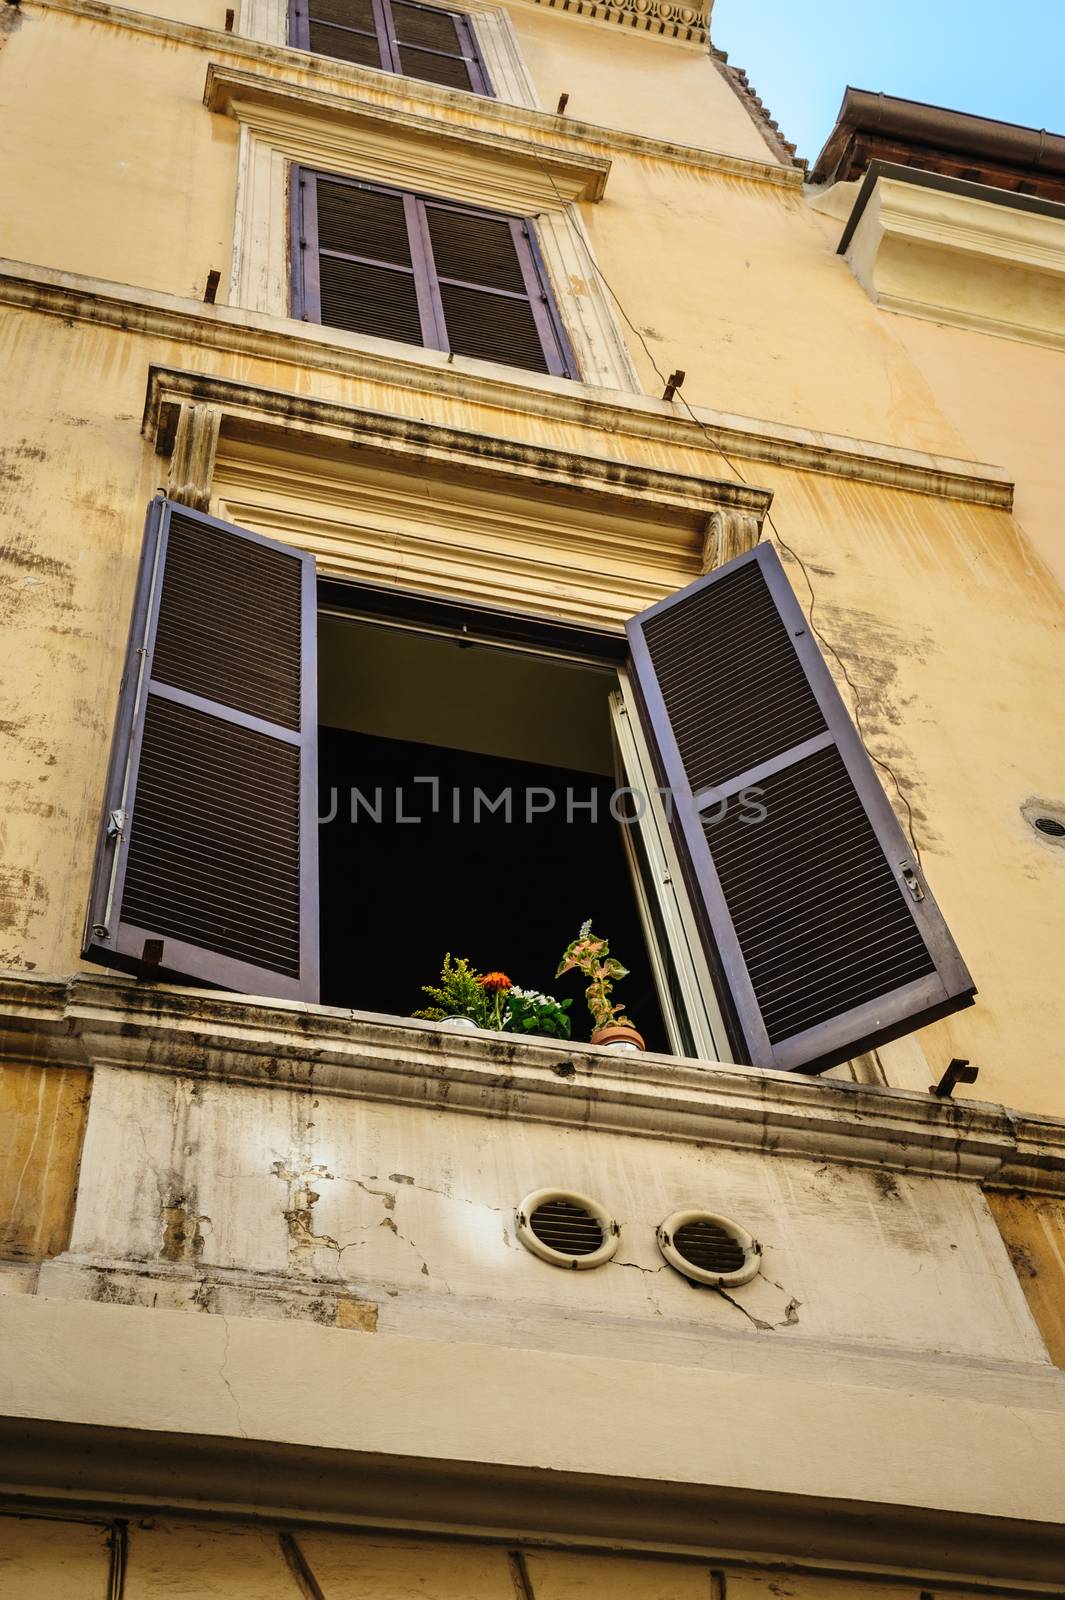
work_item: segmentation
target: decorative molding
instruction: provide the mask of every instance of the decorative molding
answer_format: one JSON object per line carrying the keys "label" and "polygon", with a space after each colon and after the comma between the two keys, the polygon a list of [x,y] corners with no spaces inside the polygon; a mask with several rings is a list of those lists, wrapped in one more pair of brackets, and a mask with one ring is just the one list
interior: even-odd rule
{"label": "decorative molding", "polygon": [[573,15],[633,28],[666,37],[703,45],[707,44],[710,13],[713,0],[705,0],[698,6],[687,6],[672,0],[536,0],[540,3]]}
{"label": "decorative molding", "polygon": [[[473,28],[479,53],[487,71],[494,98],[533,110],[541,110],[541,104],[525,64],[515,31],[508,12],[490,0],[462,0],[462,11]],[[242,0],[238,26],[241,34],[266,44],[288,47],[289,0]],[[441,0],[441,9],[453,8],[454,0]],[[438,0],[423,0],[423,4],[434,5]]]}
{"label": "decorative molding", "polygon": [[539,143],[403,110],[351,94],[338,94],[211,62],[208,66],[203,101],[210,111],[230,116],[298,156],[317,147],[321,160],[343,163],[337,170],[356,172],[404,187],[424,187],[447,173],[465,198],[471,184],[479,184],[482,203],[535,208],[580,200],[601,200],[610,168],[609,158]]}
{"label": "decorative molding", "polygon": [[502,130],[517,137],[527,134],[535,145],[547,141],[574,153],[588,147],[607,155],[623,153],[653,161],[667,161],[686,167],[797,190],[802,189],[802,172],[793,167],[664,140],[630,131],[614,129],[404,77],[209,28],[136,11],[101,0],[23,0],[31,8],[49,9],[156,37],[218,59],[283,71],[292,84],[318,83],[347,95],[352,92],[404,111],[413,106],[421,116],[437,117],[442,107],[458,110],[467,126]]}
{"label": "decorative molding", "polygon": [[[930,1095],[647,1054],[634,1066],[597,1047],[454,1032],[440,1025],[309,1005],[83,974],[64,979],[8,974],[0,976],[0,1049],[13,1059],[49,1065],[106,1065],[277,1088],[313,1088],[315,1093],[471,1111],[485,1115],[696,1142],[701,1145],[758,1151],[774,1159],[792,1156],[1051,1194],[1065,1194],[1065,1123],[973,1101],[941,1101]],[[555,1069],[563,1057],[576,1071],[562,1078]]]}
{"label": "decorative molding", "polygon": [[726,508],[744,513],[757,532],[773,497],[771,491],[727,480],[716,480],[625,463],[616,459],[544,447],[504,438],[492,438],[403,416],[383,413],[222,378],[153,365],[150,369],[145,409],[145,430],[161,455],[180,448],[182,423],[190,413],[217,413],[226,428],[270,436],[275,443],[285,436],[353,446],[402,461],[405,471],[412,460],[454,470],[457,466],[484,478],[531,479],[538,487],[596,496],[599,511],[623,507],[628,516],[654,523],[679,515],[706,524]]}
{"label": "decorative molding", "polygon": [[840,244],[852,271],[874,302],[886,310],[1056,349],[1065,348],[1065,205],[1006,195],[982,186],[893,166],[870,170],[857,195]]}
{"label": "decorative molding", "polygon": [[709,520],[703,545],[702,573],[707,573],[754,548],[762,535],[762,519],[745,511],[732,509],[714,512]]}
{"label": "decorative molding", "polygon": [[732,459],[760,462],[1005,510],[1012,508],[1013,484],[1001,468],[695,407],[693,419],[670,403],[458,358],[452,363],[444,354],[306,324],[25,263],[0,260],[0,303],[59,317],[245,357],[257,357],[310,374],[329,373],[472,406],[483,405],[572,427],[698,451],[713,460],[718,447]]}
{"label": "decorative molding", "polygon": [[219,407],[186,401],[178,407],[168,479],[168,497],[201,512],[209,511],[213,477],[222,413]]}

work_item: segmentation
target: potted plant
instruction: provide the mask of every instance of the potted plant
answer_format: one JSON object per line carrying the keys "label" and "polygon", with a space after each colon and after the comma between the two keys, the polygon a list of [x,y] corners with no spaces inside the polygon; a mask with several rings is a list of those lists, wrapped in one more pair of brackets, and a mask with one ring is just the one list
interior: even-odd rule
{"label": "potted plant", "polygon": [[449,952],[445,957],[438,983],[422,987],[434,1004],[412,1014],[417,1018],[441,1022],[454,1028],[482,1028],[487,1030],[568,1039],[571,1032],[571,1021],[567,1014],[572,1002],[516,986],[507,975],[499,971],[479,974],[467,958],[453,959]]}
{"label": "potted plant", "polygon": [[576,939],[569,944],[558,967],[556,977],[574,970],[580,971],[589,981],[585,994],[594,1025],[590,1043],[619,1051],[631,1052],[645,1049],[645,1041],[624,1012],[623,1005],[609,1001],[614,980],[628,976],[628,969],[609,954],[609,941],[593,935],[590,918],[582,926]]}
{"label": "potted plant", "polygon": [[425,1020],[439,1021],[458,1028],[490,1027],[489,1014],[491,996],[481,982],[481,976],[473,968],[467,958],[453,959],[450,952],[445,955],[437,985],[422,985],[422,990],[434,1002],[432,1006],[414,1012],[412,1016]]}

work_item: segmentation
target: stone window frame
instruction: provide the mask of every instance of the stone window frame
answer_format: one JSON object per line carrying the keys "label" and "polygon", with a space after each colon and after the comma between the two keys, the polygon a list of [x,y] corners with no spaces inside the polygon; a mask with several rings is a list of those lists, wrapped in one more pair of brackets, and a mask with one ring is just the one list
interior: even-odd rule
{"label": "stone window frame", "polygon": [[[210,64],[204,100],[212,110],[233,116],[240,126],[232,259],[225,301],[239,309],[292,319],[290,186],[294,167],[302,166],[522,216],[533,222],[539,250],[578,369],[578,378],[546,380],[636,395],[644,393],[586,231],[578,201],[597,201],[602,195],[611,163],[603,159],[445,125],[349,95],[338,96]],[[470,359],[473,369],[503,372],[513,381],[517,370]],[[363,336],[336,331],[337,343],[367,343]]]}

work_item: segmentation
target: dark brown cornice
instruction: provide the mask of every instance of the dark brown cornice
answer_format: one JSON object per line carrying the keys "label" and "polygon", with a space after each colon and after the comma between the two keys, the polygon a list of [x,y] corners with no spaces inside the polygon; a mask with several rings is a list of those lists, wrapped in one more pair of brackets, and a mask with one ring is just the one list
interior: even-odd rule
{"label": "dark brown cornice", "polygon": [[890,162],[1051,200],[1065,200],[1065,136],[882,94],[848,87],[833,129],[814,166],[810,181],[820,183],[852,180],[863,175],[873,160]]}

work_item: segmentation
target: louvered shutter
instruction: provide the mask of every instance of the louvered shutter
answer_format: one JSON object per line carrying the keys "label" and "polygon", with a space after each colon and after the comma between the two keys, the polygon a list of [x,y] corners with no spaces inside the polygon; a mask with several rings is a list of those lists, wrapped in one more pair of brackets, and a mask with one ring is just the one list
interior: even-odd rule
{"label": "louvered shutter", "polygon": [[356,64],[391,70],[391,62],[387,40],[388,24],[379,0],[293,0],[290,21],[290,39],[296,47]]}
{"label": "louvered shutter", "polygon": [[475,46],[471,25],[466,18],[432,7],[409,3],[405,0],[386,0],[391,17],[390,47],[395,70],[408,76],[459,89],[467,89],[484,94],[491,94],[488,78]]}
{"label": "louvered shutter", "polygon": [[160,498],[150,506],[83,951],[86,958],[136,971],[149,969],[241,991],[310,1000],[318,998],[315,571],[313,557]]}
{"label": "louvered shutter", "polygon": [[430,248],[430,263],[438,290],[447,348],[457,353],[542,372],[572,375],[542,270],[534,251],[529,226],[524,221],[427,200],[423,203]]}
{"label": "louvered shutter", "polygon": [[296,169],[300,214],[298,275],[301,291],[299,309],[307,319],[364,334],[422,345],[439,344],[415,201],[410,195]]}
{"label": "louvered shutter", "polygon": [[720,976],[739,1058],[760,1066],[817,1072],[970,1003],[975,989],[823,660],[774,549],[764,543],[633,619],[628,626],[635,678],[712,963]]}

